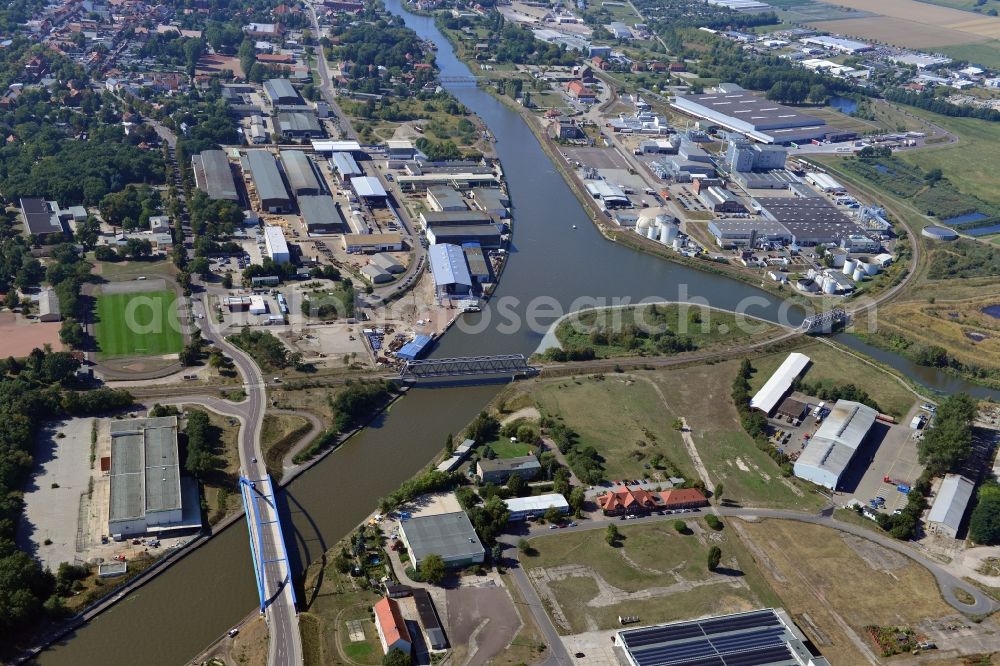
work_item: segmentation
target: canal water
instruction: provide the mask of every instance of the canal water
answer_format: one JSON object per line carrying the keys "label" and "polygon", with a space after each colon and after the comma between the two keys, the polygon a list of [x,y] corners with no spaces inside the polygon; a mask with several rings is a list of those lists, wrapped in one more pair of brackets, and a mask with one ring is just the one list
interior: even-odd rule
{"label": "canal water", "polygon": [[850,115],[858,111],[858,102],[852,98],[840,96],[834,96],[828,99],[828,105],[836,109],[845,114]]}
{"label": "canal water", "polygon": [[[567,310],[613,302],[612,298],[684,300],[701,299],[723,309],[743,308],[748,314],[798,324],[803,313],[748,285],[727,278],[695,271],[613,244],[601,236],[520,117],[481,89],[455,84],[450,91],[484,120],[498,140],[496,147],[506,174],[514,209],[514,245],[498,291],[482,313],[470,315],[446,334],[434,355],[457,356],[504,353],[531,353],[539,344],[547,327]],[[184,664],[256,607],[257,601],[245,524],[238,522],[112,609],[42,654],[37,662],[46,666],[81,665]],[[377,501],[428,463],[443,447],[447,433],[456,433],[497,393],[496,385],[462,388],[413,390],[374,424],[289,485],[278,498],[287,504],[286,535],[300,570],[343,537],[375,507]],[[431,19],[402,12],[399,0],[386,0],[389,10],[398,14],[421,36],[438,44],[437,59],[443,77],[469,77],[472,73],[459,61]]]}

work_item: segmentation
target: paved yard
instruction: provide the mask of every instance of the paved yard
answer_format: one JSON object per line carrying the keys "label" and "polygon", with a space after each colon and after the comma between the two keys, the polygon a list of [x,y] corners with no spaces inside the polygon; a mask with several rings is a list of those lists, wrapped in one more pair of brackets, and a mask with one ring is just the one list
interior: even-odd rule
{"label": "paved yard", "polygon": [[82,502],[86,502],[89,480],[91,476],[90,447],[93,418],[83,418],[48,423],[40,432],[35,455],[35,468],[32,480],[25,491],[25,514],[18,532],[18,541],[37,557],[43,565],[55,570],[61,562],[73,562],[78,553],[77,549],[79,518]]}
{"label": "paved yard", "polygon": [[843,480],[843,486],[846,496],[852,496],[865,504],[874,497],[881,496],[886,499],[885,511],[890,512],[905,506],[907,497],[892,485],[882,482],[885,476],[913,484],[922,472],[922,468],[917,461],[915,431],[904,425],[896,425],[889,427],[884,424],[876,423],[867,441],[858,451],[851,466]]}

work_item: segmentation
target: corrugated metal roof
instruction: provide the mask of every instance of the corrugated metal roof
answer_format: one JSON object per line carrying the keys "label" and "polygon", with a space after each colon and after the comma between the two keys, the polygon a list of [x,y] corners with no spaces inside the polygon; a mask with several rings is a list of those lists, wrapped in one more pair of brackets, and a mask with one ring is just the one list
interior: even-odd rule
{"label": "corrugated metal roof", "polygon": [[146,513],[181,509],[180,477],[177,444],[177,419],[173,415],[169,417],[132,419],[111,422],[112,449],[109,518],[112,522],[124,520],[143,518]]}
{"label": "corrugated metal roof", "polygon": [[384,197],[388,195],[377,178],[368,176],[356,177],[350,179],[351,186],[359,197]]}
{"label": "corrugated metal roof", "polygon": [[429,260],[435,284],[440,285],[457,284],[471,287],[472,281],[466,264],[465,257],[461,247],[451,244],[434,244],[429,249]]}
{"label": "corrugated metal roof", "polygon": [[287,255],[289,251],[285,237],[281,228],[274,226],[265,226],[264,231],[265,243],[271,256],[284,254]]}
{"label": "corrugated metal roof", "polygon": [[793,382],[802,372],[810,362],[810,358],[798,352],[792,352],[759,391],[751,399],[751,407],[770,414],[790,388]]}
{"label": "corrugated metal roof", "polygon": [[928,516],[928,522],[941,524],[953,531],[957,532],[973,493],[975,485],[972,481],[958,474],[947,474],[943,480]]}
{"label": "corrugated metal roof", "polygon": [[246,155],[246,162],[250,171],[259,197],[262,201],[283,200],[287,201],[289,197],[282,180],[275,161],[271,153],[265,150],[247,150]]}
{"label": "corrugated metal roof", "polygon": [[414,560],[420,562],[430,554],[438,554],[447,562],[458,559],[484,557],[485,551],[468,517],[464,511],[449,513],[415,517],[401,523],[400,528]]}
{"label": "corrugated metal roof", "polygon": [[520,497],[504,500],[509,511],[513,513],[525,511],[535,511],[544,512],[551,507],[568,510],[569,506],[563,495],[555,493],[535,496]]}
{"label": "corrugated metal roof", "polygon": [[280,100],[293,99],[298,99],[299,95],[288,79],[271,79],[264,82],[263,87],[265,93],[273,104]]}
{"label": "corrugated metal roof", "polygon": [[846,469],[877,418],[878,413],[875,409],[854,401],[838,400],[828,416],[812,438],[794,465],[796,475],[818,483],[825,480],[821,485],[835,489],[840,477]]}
{"label": "corrugated metal roof", "polygon": [[346,221],[341,210],[337,204],[329,195],[316,195],[314,196],[302,196],[298,198],[298,202],[301,216],[307,227],[316,227],[336,225],[346,226]]}
{"label": "corrugated metal roof", "polygon": [[314,194],[320,192],[320,185],[313,168],[311,162],[304,152],[296,150],[285,150],[280,153],[281,162],[293,194]]}
{"label": "corrugated metal roof", "polygon": [[334,152],[330,159],[331,166],[341,175],[341,178],[348,178],[354,176],[361,175],[362,171],[353,156],[347,152]]}

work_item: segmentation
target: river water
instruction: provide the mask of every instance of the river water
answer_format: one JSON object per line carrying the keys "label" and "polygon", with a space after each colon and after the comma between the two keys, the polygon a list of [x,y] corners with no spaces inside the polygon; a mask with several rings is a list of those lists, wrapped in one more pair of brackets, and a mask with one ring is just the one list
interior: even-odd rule
{"label": "river water", "polygon": [[[448,85],[453,94],[484,120],[498,140],[496,148],[504,168],[514,208],[514,246],[498,290],[482,313],[468,316],[445,335],[434,356],[462,356],[503,353],[531,353],[538,346],[548,325],[566,311],[623,298],[680,300],[703,299],[716,307],[745,310],[748,314],[798,324],[803,313],[744,283],[679,266],[606,241],[597,231],[522,119],[487,93],[472,86]],[[245,525],[239,521],[128,598],[38,657],[42,665],[182,664],[198,653],[254,608],[257,602]],[[496,385],[462,388],[413,390],[373,425],[288,486],[279,497],[287,506],[284,522],[295,568],[300,570],[343,537],[376,506],[376,501],[422,468],[443,447],[447,433],[456,433],[498,392]],[[471,75],[430,19],[402,12],[398,0],[386,0],[386,5],[422,37],[438,44],[437,61],[443,77],[467,77]]]}

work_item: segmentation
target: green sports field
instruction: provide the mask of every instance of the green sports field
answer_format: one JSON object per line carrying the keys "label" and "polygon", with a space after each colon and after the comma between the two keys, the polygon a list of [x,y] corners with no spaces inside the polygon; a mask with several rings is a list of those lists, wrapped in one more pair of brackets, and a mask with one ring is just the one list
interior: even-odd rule
{"label": "green sports field", "polygon": [[182,350],[184,341],[178,326],[176,311],[174,307],[176,296],[174,292],[163,290],[137,293],[103,294],[98,296],[96,306],[95,333],[101,358],[156,355],[176,353]]}

